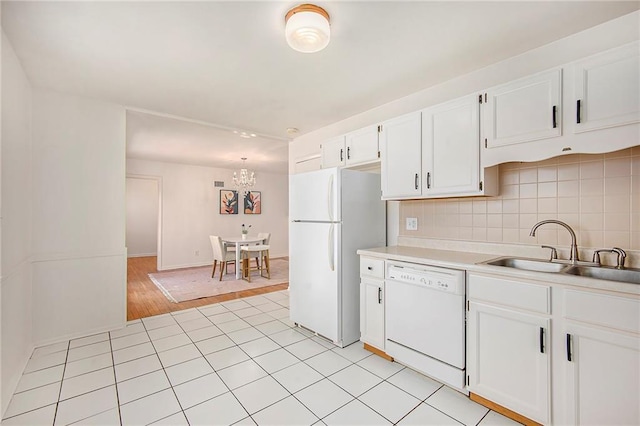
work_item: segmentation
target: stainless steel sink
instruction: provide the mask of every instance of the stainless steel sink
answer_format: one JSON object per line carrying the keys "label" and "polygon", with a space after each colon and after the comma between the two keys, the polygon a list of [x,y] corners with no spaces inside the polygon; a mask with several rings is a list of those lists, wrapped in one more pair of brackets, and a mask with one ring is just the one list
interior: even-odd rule
{"label": "stainless steel sink", "polygon": [[640,284],[640,269],[626,268],[621,269],[604,266],[598,266],[598,264],[589,262],[578,262],[577,266],[566,261],[554,261],[538,259],[511,257],[503,257],[486,261],[481,264],[512,268],[522,270],[563,274],[567,274],[576,276],[636,284]]}
{"label": "stainless steel sink", "polygon": [[557,273],[568,267],[568,264],[556,263],[537,259],[533,259],[509,257],[500,258],[484,262],[483,263],[488,265],[508,267],[517,269],[540,272],[553,272]]}
{"label": "stainless steel sink", "polygon": [[580,276],[621,282],[640,284],[640,269],[620,269],[605,267],[596,267],[572,266],[563,271],[563,273]]}

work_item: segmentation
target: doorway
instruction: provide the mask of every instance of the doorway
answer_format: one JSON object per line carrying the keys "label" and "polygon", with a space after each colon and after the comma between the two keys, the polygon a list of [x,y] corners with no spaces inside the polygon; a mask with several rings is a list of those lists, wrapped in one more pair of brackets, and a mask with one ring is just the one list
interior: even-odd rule
{"label": "doorway", "polygon": [[161,189],[161,177],[128,175],[126,179],[126,231],[125,238],[128,258],[137,257],[157,257],[157,266],[160,270],[162,254],[161,239],[161,211],[160,207]]}

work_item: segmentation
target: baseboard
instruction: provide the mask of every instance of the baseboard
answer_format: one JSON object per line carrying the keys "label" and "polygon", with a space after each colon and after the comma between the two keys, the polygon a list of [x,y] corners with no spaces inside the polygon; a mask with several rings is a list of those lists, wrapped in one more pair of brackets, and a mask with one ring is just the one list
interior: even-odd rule
{"label": "baseboard", "polygon": [[363,347],[363,348],[387,360],[388,361],[392,362],[394,361],[393,357],[390,356],[383,351],[372,346],[364,342]]}
{"label": "baseboard", "polygon": [[106,332],[115,331],[124,328],[128,322],[125,320],[116,324],[111,324],[103,327],[99,327],[91,330],[74,333],[72,333],[51,339],[47,339],[39,341],[34,344],[34,348],[51,345],[62,342],[91,336],[97,334]]}
{"label": "baseboard", "polygon": [[145,253],[141,254],[128,254],[127,258],[131,258],[146,257],[152,257],[157,256],[157,253]]}
{"label": "baseboard", "polygon": [[502,406],[480,396],[470,392],[469,397],[470,399],[484,406],[517,422],[527,426],[542,426],[541,424],[534,421]]}

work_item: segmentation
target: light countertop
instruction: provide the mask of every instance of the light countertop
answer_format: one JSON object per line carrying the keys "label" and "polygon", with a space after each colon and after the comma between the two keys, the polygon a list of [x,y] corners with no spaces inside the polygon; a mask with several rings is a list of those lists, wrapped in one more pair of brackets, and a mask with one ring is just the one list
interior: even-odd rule
{"label": "light countertop", "polygon": [[588,278],[566,274],[529,271],[506,267],[481,264],[481,263],[501,256],[500,255],[449,250],[443,250],[406,246],[390,246],[358,250],[356,254],[377,258],[449,268],[465,270],[471,272],[491,274],[523,279],[539,281],[543,283],[610,291],[640,296],[640,285],[634,284]]}

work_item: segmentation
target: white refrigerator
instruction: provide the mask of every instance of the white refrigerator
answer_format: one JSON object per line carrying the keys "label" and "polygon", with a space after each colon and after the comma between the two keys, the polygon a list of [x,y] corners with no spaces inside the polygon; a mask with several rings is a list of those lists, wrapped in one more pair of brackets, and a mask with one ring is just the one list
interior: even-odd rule
{"label": "white refrigerator", "polygon": [[386,225],[385,204],[381,199],[381,180],[379,174],[334,168],[291,175],[289,190],[289,263],[290,317],[292,321],[332,341],[338,346],[345,346],[360,339],[359,317],[359,266],[358,249],[384,246],[386,241]]}

